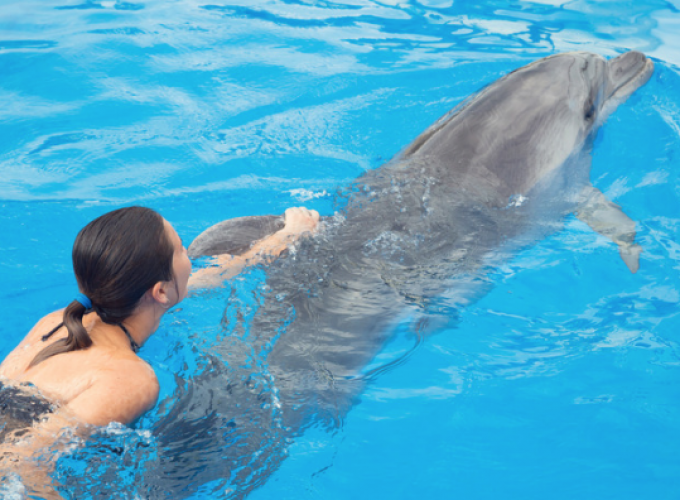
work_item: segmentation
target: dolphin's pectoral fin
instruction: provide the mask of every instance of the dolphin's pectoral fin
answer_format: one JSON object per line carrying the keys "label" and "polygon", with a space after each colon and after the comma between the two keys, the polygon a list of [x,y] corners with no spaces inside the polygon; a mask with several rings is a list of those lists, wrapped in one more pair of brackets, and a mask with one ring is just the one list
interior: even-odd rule
{"label": "dolphin's pectoral fin", "polygon": [[640,253],[644,250],[641,246],[637,244],[628,245],[627,246],[621,245],[619,249],[622,258],[629,269],[632,273],[636,273],[639,268],[639,259]]}
{"label": "dolphin's pectoral fin", "polygon": [[619,246],[620,255],[631,272],[636,273],[639,268],[639,256],[642,251],[642,247],[634,243],[636,234],[634,221],[623,212],[619,206],[607,199],[600,190],[592,186],[587,186],[582,193],[581,203],[576,213],[577,218],[584,222],[596,232],[610,239]]}

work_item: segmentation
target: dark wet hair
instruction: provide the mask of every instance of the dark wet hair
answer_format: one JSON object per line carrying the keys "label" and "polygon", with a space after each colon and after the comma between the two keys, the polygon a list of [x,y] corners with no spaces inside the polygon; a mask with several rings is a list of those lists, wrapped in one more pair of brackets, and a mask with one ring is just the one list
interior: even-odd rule
{"label": "dark wet hair", "polygon": [[[73,267],[79,288],[92,302],[92,308],[106,324],[120,324],[132,314],[143,295],[158,281],[174,281],[173,266],[174,247],[165,229],[163,218],[156,212],[148,208],[133,206],[112,211],[101,216],[86,225],[77,235],[72,252]],[[48,337],[62,326],[66,326],[69,335],[42,349],[28,366],[33,366],[54,355],[89,348],[93,343],[81,320],[87,309],[80,302],[73,300],[64,311],[63,322],[43,338]]]}

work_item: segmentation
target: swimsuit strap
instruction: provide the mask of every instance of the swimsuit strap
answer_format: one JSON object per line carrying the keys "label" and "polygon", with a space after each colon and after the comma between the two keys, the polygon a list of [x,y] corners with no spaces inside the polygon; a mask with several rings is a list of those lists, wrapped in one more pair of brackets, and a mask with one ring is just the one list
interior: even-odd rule
{"label": "swimsuit strap", "polygon": [[139,344],[136,343],[129,332],[123,324],[119,324],[119,325],[128,338],[130,343],[131,348],[134,353],[137,353],[140,348]]}
{"label": "swimsuit strap", "polygon": [[[55,327],[41,338],[43,342],[47,341],[54,333],[64,326],[64,322],[62,321]],[[88,311],[90,312],[85,312],[84,315],[90,314],[93,311]]]}
{"label": "swimsuit strap", "polygon": [[42,341],[44,342],[48,340],[54,333],[62,327],[64,326],[64,323],[62,322],[54,328],[49,332],[46,334],[42,336]]}
{"label": "swimsuit strap", "polygon": [[[134,340],[129,332],[123,324],[118,324],[129,340],[132,351],[136,353],[139,351],[140,347]],[[62,321],[60,324],[56,326],[56,327],[46,334],[42,336],[42,341],[45,342],[58,330],[65,325]]]}

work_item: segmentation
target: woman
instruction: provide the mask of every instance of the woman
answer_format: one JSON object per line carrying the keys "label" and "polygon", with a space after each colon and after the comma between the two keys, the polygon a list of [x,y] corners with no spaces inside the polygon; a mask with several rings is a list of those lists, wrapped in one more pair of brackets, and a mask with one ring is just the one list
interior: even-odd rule
{"label": "woman", "polygon": [[130,424],[156,404],[160,386],[151,367],[135,353],[157,329],[163,315],[187,296],[188,286],[212,284],[215,278],[224,279],[238,273],[244,266],[255,263],[263,258],[276,256],[301,233],[314,230],[318,223],[318,213],[301,208],[286,210],[284,229],[256,243],[248,252],[237,257],[221,256],[216,267],[192,280],[190,262],[180,237],[170,224],[153,210],[141,207],[129,207],[110,212],[94,220],[79,232],[73,247],[73,265],[80,293],[64,310],[56,311],[42,318],[0,366],[0,443],[12,441],[11,454],[31,454],[43,444],[49,444],[61,429],[85,424],[101,426],[114,422]]}

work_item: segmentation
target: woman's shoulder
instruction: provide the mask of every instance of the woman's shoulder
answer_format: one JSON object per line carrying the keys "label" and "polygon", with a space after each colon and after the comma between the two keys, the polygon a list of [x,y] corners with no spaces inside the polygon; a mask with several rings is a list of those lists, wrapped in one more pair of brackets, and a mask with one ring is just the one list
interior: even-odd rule
{"label": "woman's shoulder", "polygon": [[93,379],[93,385],[106,386],[110,389],[115,388],[132,391],[131,394],[136,394],[140,392],[157,392],[159,385],[157,377],[153,369],[147,362],[131,351],[122,351],[112,352],[108,350],[94,355],[101,356],[101,360],[94,360],[98,367],[95,371]]}
{"label": "woman's shoulder", "polygon": [[159,383],[156,375],[152,367],[145,361],[140,358],[136,357],[126,357],[115,361],[108,369],[103,371],[96,377],[97,382],[101,387],[105,386],[110,390],[122,391],[127,393],[132,397],[145,399],[150,398],[154,399],[158,396],[159,388]]}
{"label": "woman's shoulder", "polygon": [[154,406],[158,398],[160,388],[158,380],[152,368],[144,360],[125,357],[117,360],[113,360],[96,373],[89,388],[68,403],[67,408],[81,420],[94,425],[106,425],[113,421],[129,424]]}

